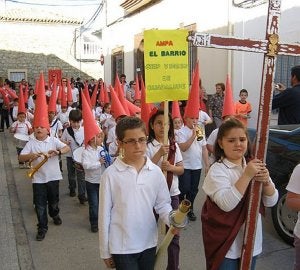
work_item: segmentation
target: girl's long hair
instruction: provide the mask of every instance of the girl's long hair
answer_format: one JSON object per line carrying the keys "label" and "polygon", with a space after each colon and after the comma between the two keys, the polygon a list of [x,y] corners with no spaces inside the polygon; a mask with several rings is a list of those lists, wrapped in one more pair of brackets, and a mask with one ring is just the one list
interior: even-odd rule
{"label": "girl's long hair", "polygon": [[248,133],[247,129],[242,122],[235,118],[231,118],[222,123],[222,124],[219,128],[219,129],[215,143],[214,148],[215,161],[221,161],[225,156],[224,150],[220,147],[218,141],[222,140],[225,135],[232,129],[235,128],[239,128],[243,129],[247,138],[247,150],[244,156],[248,162],[252,157],[251,148],[251,144]]}
{"label": "girl's long hair", "polygon": [[[148,138],[148,143],[152,142],[155,139],[155,135],[153,127],[154,122],[157,116],[162,115],[164,115],[164,111],[162,110],[158,110],[153,114],[152,114],[149,120],[148,125],[148,132],[149,130]],[[170,144],[174,142],[175,142],[174,127],[171,115],[169,114],[168,113],[169,124],[168,137]]]}

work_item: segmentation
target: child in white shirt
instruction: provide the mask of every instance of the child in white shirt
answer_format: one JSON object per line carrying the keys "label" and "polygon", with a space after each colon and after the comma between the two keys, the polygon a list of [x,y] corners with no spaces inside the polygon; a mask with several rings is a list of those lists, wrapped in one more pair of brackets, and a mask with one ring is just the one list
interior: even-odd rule
{"label": "child in white shirt", "polygon": [[[11,125],[10,130],[11,133],[25,135],[23,136],[17,137],[17,134],[16,137],[16,148],[18,157],[29,139],[29,136],[32,132],[32,126],[29,121],[26,120],[26,114],[22,112],[19,112],[17,116],[17,120]],[[28,164],[19,161],[19,168],[28,168]]]}
{"label": "child in white shirt", "polygon": [[105,169],[105,164],[106,162],[105,155],[102,154],[105,150],[102,145],[103,143],[103,139],[104,135],[103,135],[102,131],[97,135],[93,139],[89,141],[82,153],[82,165],[85,172],[85,181],[89,207],[89,218],[91,229],[91,231],[95,233],[98,232],[98,218],[99,196],[99,192],[100,178],[102,174]]}

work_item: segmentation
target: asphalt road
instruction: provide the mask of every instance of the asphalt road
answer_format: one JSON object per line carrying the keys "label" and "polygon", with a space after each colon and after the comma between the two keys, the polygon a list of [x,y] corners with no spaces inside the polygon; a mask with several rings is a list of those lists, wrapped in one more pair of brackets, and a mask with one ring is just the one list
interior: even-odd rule
{"label": "asphalt road", "polygon": [[[60,185],[60,214],[63,222],[61,226],[55,226],[50,218],[48,232],[45,239],[40,242],[35,240],[36,230],[36,218],[32,201],[32,189],[30,180],[26,176],[26,169],[18,169],[16,150],[11,136],[6,132],[0,135],[2,146],[2,156],[0,160],[1,169],[5,171],[0,174],[0,199],[4,198],[5,203],[0,206],[1,210],[5,211],[6,219],[0,219],[0,243],[6,243],[4,247],[0,248],[0,269],[7,270],[18,269],[55,270],[87,270],[107,270],[99,256],[98,237],[97,233],[91,233],[88,219],[88,205],[80,205],[76,197],[72,198],[68,195],[65,161],[63,157],[63,173],[64,179]],[[264,234],[263,253],[258,257],[256,270],[271,270],[275,269],[286,270],[293,269],[294,249],[282,241],[274,230],[271,219],[270,211],[268,209],[264,221]],[[205,270],[205,263],[201,232],[201,223],[199,217],[201,207],[205,196],[200,189],[194,208],[198,219],[194,222],[190,222],[181,233],[180,243],[181,247],[180,260],[181,270]],[[157,269],[161,270],[165,269],[166,256],[159,263]],[[15,259],[18,258],[18,267]]]}

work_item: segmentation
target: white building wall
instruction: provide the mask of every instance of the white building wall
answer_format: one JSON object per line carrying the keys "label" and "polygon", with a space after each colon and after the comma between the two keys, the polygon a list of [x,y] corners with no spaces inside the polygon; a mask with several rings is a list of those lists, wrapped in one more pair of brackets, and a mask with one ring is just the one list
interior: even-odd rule
{"label": "white building wall", "polygon": [[[111,76],[110,63],[112,50],[123,45],[125,56],[125,64],[124,71],[130,81],[134,76],[134,36],[141,33],[147,29],[174,29],[196,23],[198,32],[205,32],[223,34],[228,34],[229,30],[228,26],[229,20],[233,25],[233,35],[243,37],[261,39],[265,39],[266,17],[268,5],[266,4],[250,9],[235,8],[231,6],[232,0],[209,0],[211,1],[187,0],[183,1],[177,0],[164,0],[132,16],[123,19],[124,10],[118,6],[124,1],[109,1],[106,11],[107,17],[106,21],[102,19],[102,25],[99,25],[103,32],[103,51],[105,55],[105,59],[104,78],[109,84]],[[253,107],[252,117],[249,123],[251,127],[255,127],[256,125],[262,69],[263,56],[258,54],[242,52],[233,52],[232,56],[225,50],[198,48],[198,57],[200,61],[200,72],[203,84],[209,94],[214,93],[215,89],[214,85],[218,82],[225,82],[227,73],[231,73],[232,82],[235,100],[238,100],[238,96],[240,89],[245,88],[249,91],[249,100]],[[280,40],[290,42],[300,41],[300,30],[299,26],[300,16],[300,0],[282,0],[282,15],[280,29]],[[228,67],[228,60],[232,60],[232,65]],[[106,27],[105,22],[110,25]],[[118,22],[112,23],[117,20]]]}

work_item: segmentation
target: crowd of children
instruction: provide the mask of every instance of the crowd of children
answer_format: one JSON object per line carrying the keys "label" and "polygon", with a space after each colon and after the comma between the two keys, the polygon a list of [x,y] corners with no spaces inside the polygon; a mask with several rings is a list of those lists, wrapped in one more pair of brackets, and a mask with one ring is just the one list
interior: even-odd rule
{"label": "crowd of children", "polygon": [[[42,74],[40,77],[32,106],[35,117],[29,122],[21,86],[16,111],[16,119],[9,129],[13,134],[22,134],[25,140],[21,142],[22,135],[15,136],[18,157],[21,167],[27,166],[28,161],[34,166],[42,164],[32,175],[34,203],[38,222],[37,241],[43,240],[48,229],[47,207],[55,225],[63,224],[59,212],[59,182],[62,178],[62,163],[61,154],[65,156],[70,198],[77,195],[80,205],[88,201],[90,230],[95,233],[99,231],[101,257],[108,268],[125,269],[153,269],[157,244],[157,222],[158,216],[169,227],[169,211],[178,209],[180,202],[185,199],[191,201],[191,209],[188,214],[188,219],[194,222],[197,218],[194,209],[194,204],[199,188],[201,174],[205,176],[203,190],[208,196],[202,210],[203,231],[211,230],[206,211],[207,204],[217,212],[228,212],[228,217],[244,204],[250,180],[255,176],[255,180],[263,182],[263,201],[266,206],[273,206],[279,196],[263,163],[257,160],[247,162],[249,142],[246,129],[252,106],[246,101],[248,93],[244,88],[240,93],[240,100],[231,106],[231,111],[222,114],[223,124],[217,129],[213,131],[207,140],[204,127],[213,121],[200,105],[199,79],[199,75],[196,70],[187,105],[183,116],[180,110],[178,101],[173,101],[170,115],[165,119],[163,110],[154,106],[148,118],[141,120],[141,112],[144,102],[138,89],[139,80],[133,81],[127,88],[123,76],[120,82],[117,78],[115,87],[110,87],[110,100],[104,83],[89,88],[85,84],[80,91],[69,92],[76,87],[64,77],[61,83],[54,81],[46,95]],[[237,264],[240,254],[240,240],[243,229],[241,226],[231,238],[230,244],[225,249],[213,250],[209,242],[213,241],[217,247],[221,239],[216,239],[210,234],[203,235],[207,261],[207,265],[217,265],[217,269],[226,269],[227,264]],[[178,231],[176,231],[168,250],[168,270],[178,270],[180,248]],[[261,226],[259,222],[254,256],[261,252]],[[209,220],[214,220],[216,226],[214,230],[222,228],[222,220],[215,220],[209,214]],[[215,261],[213,253],[222,252],[221,260]],[[220,179],[220,173],[227,175],[228,180]],[[165,132],[169,133],[165,142]],[[132,99],[126,101],[126,95]],[[232,115],[240,120],[233,120]],[[133,104],[140,104],[140,108]]]}

